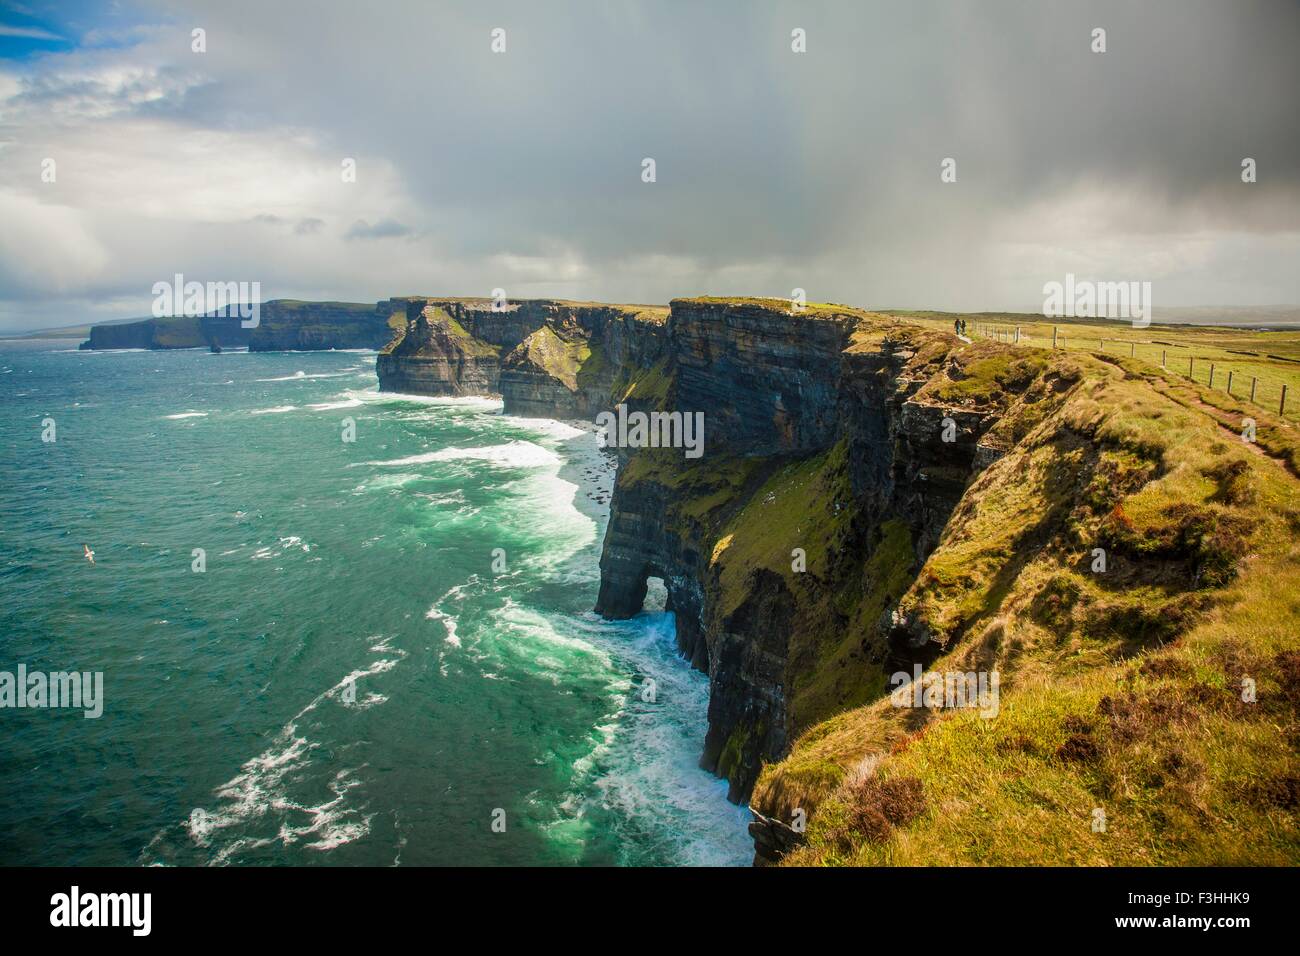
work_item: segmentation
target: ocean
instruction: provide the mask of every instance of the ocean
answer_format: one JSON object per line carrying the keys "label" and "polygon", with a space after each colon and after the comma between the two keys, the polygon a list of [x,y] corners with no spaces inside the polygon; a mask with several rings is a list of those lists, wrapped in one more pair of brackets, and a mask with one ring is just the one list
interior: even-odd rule
{"label": "ocean", "polygon": [[378,394],[373,353],[79,352],[66,341],[0,343],[0,670],[103,672],[103,715],[89,720],[78,709],[0,709],[0,865],[744,865],[753,857],[746,810],[725,801],[726,784],[696,767],[706,728],[707,680],[677,655],[672,614],[653,609],[620,623],[591,614],[614,466],[587,426],[502,415],[500,401]]}

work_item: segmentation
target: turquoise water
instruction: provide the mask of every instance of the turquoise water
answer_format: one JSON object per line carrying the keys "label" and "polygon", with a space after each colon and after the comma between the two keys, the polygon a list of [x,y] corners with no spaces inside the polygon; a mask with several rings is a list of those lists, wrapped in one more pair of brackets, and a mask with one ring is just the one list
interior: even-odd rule
{"label": "turquoise water", "polygon": [[[562,423],[502,416],[499,401],[422,399],[377,394],[373,353],[75,352],[66,343],[0,344],[0,669],[103,671],[105,705],[98,721],[71,710],[0,710],[0,864],[745,864],[751,857],[746,811],[725,802],[725,784],[695,767],[706,727],[707,682],[675,654],[672,614],[650,611],[613,624],[592,615],[612,467],[587,430]],[[55,419],[56,442],[40,440],[45,417]],[[343,442],[344,418],[355,420],[356,441]],[[206,571],[191,570],[196,547],[205,551]]]}

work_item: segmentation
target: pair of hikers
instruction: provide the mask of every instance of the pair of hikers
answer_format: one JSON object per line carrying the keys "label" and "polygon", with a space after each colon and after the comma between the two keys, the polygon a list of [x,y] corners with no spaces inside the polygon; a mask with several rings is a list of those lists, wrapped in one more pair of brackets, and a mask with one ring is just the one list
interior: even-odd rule
{"label": "pair of hikers", "polygon": [[954,322],[954,328],[956,335],[964,337],[966,332],[966,323],[964,319],[956,319]]}

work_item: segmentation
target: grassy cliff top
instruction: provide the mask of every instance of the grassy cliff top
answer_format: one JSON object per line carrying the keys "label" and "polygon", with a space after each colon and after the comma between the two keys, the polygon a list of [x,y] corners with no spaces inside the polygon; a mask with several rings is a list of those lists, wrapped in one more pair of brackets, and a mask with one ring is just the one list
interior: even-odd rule
{"label": "grassy cliff top", "polygon": [[673,298],[669,306],[673,308],[695,306],[718,306],[740,308],[756,308],[790,317],[814,319],[878,319],[884,317],[855,307],[833,303],[806,303],[799,312],[793,311],[791,299],[767,297],[704,296]]}
{"label": "grassy cliff top", "polygon": [[[927,672],[1000,674],[1000,702],[992,718],[973,709],[899,706],[883,695],[804,726],[786,758],[763,769],[753,803],[765,815],[788,821],[797,808],[810,813],[806,845],[785,860],[791,864],[1209,865],[1294,863],[1300,856],[1300,464],[1295,427],[1256,410],[1257,441],[1242,441],[1243,416],[1201,387],[1131,359],[1112,360],[1083,353],[987,346],[975,350],[950,399],[960,402],[968,388],[992,388],[1008,406],[991,437],[1006,453],[970,483],[936,546],[904,589],[893,618],[939,651]],[[899,564],[887,535],[877,550],[872,581],[887,580]],[[749,548],[781,527],[770,518],[733,531],[753,535]],[[953,382],[945,373],[923,387],[936,396]],[[783,555],[785,541],[758,549]],[[792,499],[817,513],[806,493]]]}
{"label": "grassy cliff top", "polygon": [[559,305],[578,308],[598,308],[615,310],[655,324],[662,324],[667,321],[670,311],[668,306],[651,304],[604,303],[589,301],[565,300],[544,300]]}
{"label": "grassy cliff top", "polygon": [[274,299],[262,304],[268,306],[272,305],[287,309],[306,309],[327,308],[332,310],[347,311],[370,314],[374,312],[376,306],[372,303],[363,303],[336,301],[317,301],[286,299]]}
{"label": "grassy cliff top", "polygon": [[[506,300],[508,306],[519,306],[525,304],[553,305],[575,308],[585,308],[614,310],[649,321],[659,323],[666,321],[669,313],[668,306],[653,304],[615,303],[547,298],[512,298]],[[428,302],[434,304],[457,304],[486,309],[491,307],[493,300],[490,296],[420,296],[392,296],[389,302]]]}

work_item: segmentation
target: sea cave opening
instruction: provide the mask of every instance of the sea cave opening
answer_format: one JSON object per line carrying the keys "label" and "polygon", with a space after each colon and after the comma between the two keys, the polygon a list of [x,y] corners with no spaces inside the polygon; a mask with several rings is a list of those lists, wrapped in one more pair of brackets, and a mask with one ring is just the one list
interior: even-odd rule
{"label": "sea cave opening", "polygon": [[641,609],[645,612],[664,612],[667,608],[668,592],[663,577],[649,576],[646,580],[646,595]]}

